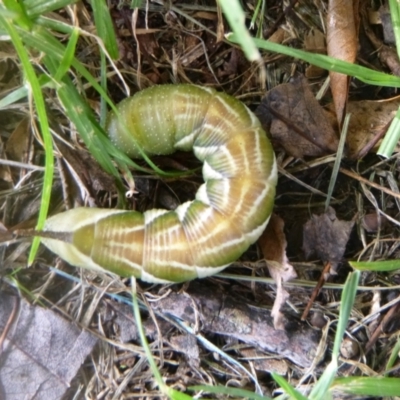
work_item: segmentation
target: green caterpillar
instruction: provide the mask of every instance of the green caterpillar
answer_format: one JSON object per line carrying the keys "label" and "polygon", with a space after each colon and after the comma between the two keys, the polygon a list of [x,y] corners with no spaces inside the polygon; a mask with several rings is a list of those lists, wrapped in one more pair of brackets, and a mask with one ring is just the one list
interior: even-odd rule
{"label": "green caterpillar", "polygon": [[[64,212],[48,219],[43,231],[54,233],[53,237],[42,238],[43,243],[50,249],[72,265],[111,272],[124,276],[133,276],[149,282],[180,282],[217,273],[239,258],[244,251],[259,238],[268,222],[273,206],[277,176],[277,169],[272,148],[257,118],[246,106],[234,98],[207,88],[184,84],[157,86],[144,90],[118,104],[119,116],[110,114],[108,129],[109,135],[114,144],[132,157],[140,157],[139,146],[149,155],[170,154],[177,150],[193,151],[196,157],[203,162],[203,173],[204,183],[197,192],[194,200],[183,204],[173,211],[155,209],[141,213],[133,211],[79,208]],[[123,123],[129,131],[122,129]]]}

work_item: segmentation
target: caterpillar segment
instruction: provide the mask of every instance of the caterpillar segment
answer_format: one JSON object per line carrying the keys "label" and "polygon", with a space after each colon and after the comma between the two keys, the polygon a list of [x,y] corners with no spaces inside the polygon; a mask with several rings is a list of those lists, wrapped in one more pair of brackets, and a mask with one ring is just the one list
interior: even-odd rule
{"label": "caterpillar segment", "polygon": [[139,146],[148,155],[170,154],[177,150],[192,151],[203,164],[202,170],[204,181],[197,192],[193,201],[186,202],[173,211],[155,209],[141,213],[133,211],[80,208],[70,210],[47,219],[44,231],[54,232],[54,238],[48,237],[42,238],[43,243],[50,249],[72,265],[115,273],[121,276],[133,276],[149,282],[180,282],[217,273],[239,258],[261,235],[267,224],[272,211],[277,179],[277,170],[273,150],[257,118],[244,104],[230,96],[212,89],[189,85],[166,85],[152,87],[124,100],[118,105],[119,117],[111,113],[109,118],[108,133],[114,144],[133,158],[140,158]]}

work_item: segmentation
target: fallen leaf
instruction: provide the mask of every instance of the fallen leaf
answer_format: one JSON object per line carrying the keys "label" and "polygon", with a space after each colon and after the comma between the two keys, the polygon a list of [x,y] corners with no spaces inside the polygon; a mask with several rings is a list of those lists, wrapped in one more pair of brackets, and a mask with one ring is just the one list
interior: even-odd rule
{"label": "fallen leaf", "polygon": [[303,230],[303,249],[307,259],[316,254],[324,263],[330,263],[331,267],[331,273],[335,273],[338,265],[342,260],[351,231],[354,225],[354,221],[345,221],[337,219],[335,210],[329,206],[328,211],[318,216],[313,214],[310,220],[305,223]]}
{"label": "fallen leaf", "polygon": [[[329,0],[327,27],[327,43],[328,55],[332,57],[352,63],[354,63],[357,54],[358,38],[358,29],[355,17],[354,8],[359,1],[339,0]],[[331,80],[330,85],[333,97],[338,124],[341,126],[346,112],[346,106],[349,84],[349,77],[346,75],[330,71],[330,78]]]}
{"label": "fallen leaf", "polygon": [[[400,96],[391,99],[375,101],[352,101],[347,104],[347,111],[351,114],[346,141],[347,155],[354,160],[364,156],[372,150],[377,148],[381,139],[386,131],[389,124],[395,115],[400,105]],[[332,108],[331,104],[328,108]]]}
{"label": "fallen leaf", "polygon": [[[24,299],[20,299],[18,317],[13,320],[4,340],[0,357],[0,398],[9,400],[32,399],[50,400],[59,399],[63,397],[77,373],[81,365],[92,351],[97,341],[94,336],[62,318],[54,312],[35,305],[28,304]],[[0,302],[0,329],[2,333],[6,327],[10,323],[9,318],[15,308],[17,298],[2,291]]]}
{"label": "fallen leaf", "polygon": [[305,156],[320,156],[335,152],[338,145],[338,138],[323,110],[311,91],[305,78],[299,77],[288,83],[277,86],[268,92],[257,109],[256,114],[260,120],[265,130],[271,134],[273,140],[283,147],[289,154],[297,158],[302,158]]}
{"label": "fallen leaf", "polygon": [[274,319],[274,327],[277,329],[283,329],[283,315],[280,310],[285,303],[289,296],[288,292],[283,287],[282,283],[298,277],[292,265],[290,264],[286,254],[287,243],[284,232],[284,223],[282,219],[273,213],[267,227],[259,239],[258,243],[265,259],[271,276],[277,284],[277,291],[273,307],[271,313]]}
{"label": "fallen leaf", "polygon": [[13,131],[8,139],[5,147],[6,153],[9,159],[15,161],[22,162],[26,163],[30,145],[31,140],[30,123],[29,118],[23,118]]}
{"label": "fallen leaf", "polygon": [[286,254],[287,241],[284,232],[284,222],[280,217],[275,214],[272,214],[267,227],[259,239],[258,243],[265,259],[271,276],[276,282],[281,281],[286,282],[297,277],[297,275],[292,265],[290,264]]}

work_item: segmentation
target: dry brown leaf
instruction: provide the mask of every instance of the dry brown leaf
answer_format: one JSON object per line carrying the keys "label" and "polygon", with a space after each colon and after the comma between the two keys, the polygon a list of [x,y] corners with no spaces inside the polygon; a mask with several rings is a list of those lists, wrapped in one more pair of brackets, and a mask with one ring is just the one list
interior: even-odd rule
{"label": "dry brown leaf", "polygon": [[[349,102],[347,106],[347,110],[351,115],[346,141],[347,153],[350,158],[357,159],[364,156],[374,148],[377,148],[381,138],[386,131],[388,125],[392,120],[396,113],[400,105],[400,97],[398,96],[389,100],[371,101],[368,100]],[[333,108],[332,104],[329,108]]]}
{"label": "dry brown leaf", "polygon": [[330,263],[331,267],[331,273],[335,272],[338,265],[342,260],[351,231],[354,225],[354,221],[345,221],[337,219],[335,210],[329,206],[328,211],[318,216],[313,214],[310,220],[304,225],[303,232],[303,249],[307,258],[316,255],[325,263]]}
{"label": "dry brown leaf", "polygon": [[258,243],[261,249],[271,276],[277,284],[277,290],[275,299],[271,314],[274,319],[274,325],[276,329],[283,329],[283,315],[280,310],[285,303],[289,296],[288,292],[284,288],[282,283],[290,280],[296,278],[297,275],[293,267],[290,263],[286,255],[286,251],[287,243],[283,229],[284,229],[284,223],[282,219],[273,213],[270,219],[269,224],[259,239]]}
{"label": "dry brown leaf", "polygon": [[[354,10],[355,5],[359,1],[339,0],[329,0],[328,18],[327,27],[327,43],[328,55],[332,57],[352,63],[355,61],[357,52],[358,40],[357,36],[358,32]],[[338,124],[341,126],[346,110],[346,105],[348,93],[349,76],[334,72],[330,72],[330,82]]]}
{"label": "dry brown leaf", "polygon": [[[30,129],[30,122],[29,118],[25,118],[20,121],[11,134],[6,143],[5,148],[5,152],[8,159],[14,161],[25,163],[29,162],[29,150],[31,146],[32,135]],[[21,173],[21,169],[9,168],[5,166],[1,166],[7,177],[7,171],[11,171],[11,175],[15,181],[18,181]],[[1,173],[2,177],[4,177],[4,173]]]}
{"label": "dry brown leaf", "polygon": [[297,276],[292,265],[290,264],[286,254],[287,241],[284,232],[284,222],[280,217],[275,214],[272,214],[267,227],[259,239],[258,243],[265,259],[271,275],[276,282],[281,281],[286,282],[293,279]]}
{"label": "dry brown leaf", "polygon": [[[65,320],[52,311],[28,304],[25,300],[21,299],[17,318],[13,318],[12,324],[3,343],[0,359],[0,398],[9,400],[32,399],[52,400],[63,398],[78,370],[85,359],[92,351],[97,339],[89,333],[80,329],[76,325]],[[2,292],[0,302],[0,330],[3,332],[15,307],[16,297]]]}
{"label": "dry brown leaf", "polygon": [[23,118],[20,122],[16,127],[8,139],[5,148],[7,155],[11,160],[21,162],[27,162],[28,150],[30,146],[31,137],[30,126],[30,122],[29,118]]}
{"label": "dry brown leaf", "polygon": [[256,115],[260,120],[265,130],[271,134],[273,141],[277,142],[291,155],[297,158],[302,158],[305,156],[320,156],[335,152],[337,148],[338,142],[337,136],[326,116],[323,109],[319,104],[310,90],[306,79],[300,77],[293,80],[289,83],[280,85],[269,91],[256,111]]}

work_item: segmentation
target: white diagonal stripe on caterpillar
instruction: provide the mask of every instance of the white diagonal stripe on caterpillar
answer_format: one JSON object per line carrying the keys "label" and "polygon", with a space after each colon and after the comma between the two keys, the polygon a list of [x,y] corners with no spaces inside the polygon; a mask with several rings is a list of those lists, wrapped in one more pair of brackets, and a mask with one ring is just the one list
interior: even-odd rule
{"label": "white diagonal stripe on caterpillar", "polygon": [[177,282],[210,275],[221,270],[237,259],[261,235],[271,214],[277,177],[277,168],[271,146],[256,116],[238,100],[212,89],[189,85],[164,85],[147,89],[120,103],[118,117],[111,112],[107,129],[113,143],[132,157],[140,157],[139,146],[149,155],[172,153],[176,150],[192,150],[197,158],[203,162],[202,172],[205,183],[201,185],[193,200],[180,205],[175,211],[159,210],[150,210],[142,214],[135,211],[89,209],[83,208],[68,211],[50,218],[45,225],[45,231],[66,234],[42,239],[44,244],[67,261],[76,266],[100,269],[125,276],[133,275],[144,280],[156,282]]}

